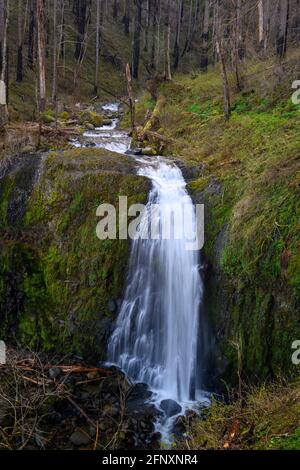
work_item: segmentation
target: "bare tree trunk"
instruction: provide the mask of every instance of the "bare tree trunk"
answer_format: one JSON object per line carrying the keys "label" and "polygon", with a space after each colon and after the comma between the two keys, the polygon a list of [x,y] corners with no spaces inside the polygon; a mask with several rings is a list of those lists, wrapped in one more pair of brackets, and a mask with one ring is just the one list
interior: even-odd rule
{"label": "bare tree trunk", "polygon": [[153,71],[155,68],[155,60],[156,42],[155,34],[156,32],[156,17],[157,11],[156,13],[157,5],[157,1],[153,0],[154,2],[153,8],[151,10],[151,41],[150,60],[150,67]]}
{"label": "bare tree trunk", "polygon": [[4,0],[0,0],[0,73],[1,75],[2,65],[2,57],[3,41],[4,37],[5,19],[5,15]]}
{"label": "bare tree trunk", "polygon": [[189,11],[189,15],[187,31],[186,39],[184,47],[181,56],[184,57],[185,53],[189,50],[190,46],[192,31],[192,23],[193,5],[193,0],[190,0]]}
{"label": "bare tree trunk", "polygon": [[181,0],[177,0],[177,16],[176,29],[176,33],[174,47],[174,69],[177,70],[179,64],[180,48],[180,39],[181,29],[183,10],[183,1]]}
{"label": "bare tree trunk", "polygon": [[34,0],[30,0],[29,24],[28,39],[28,66],[30,70],[33,70],[34,64],[34,59],[35,55],[34,51],[35,35],[35,27],[36,29],[35,21],[35,17]]}
{"label": "bare tree trunk", "polygon": [[45,110],[46,102],[46,71],[45,67],[46,65],[45,36],[45,19],[44,0],[37,0],[37,14],[38,36],[38,48],[39,70],[39,111],[42,112]]}
{"label": "bare tree trunk", "polygon": [[270,29],[270,0],[259,0],[258,3],[258,31],[259,45],[259,49],[265,53],[266,53],[267,47],[268,38]]}
{"label": "bare tree trunk", "polygon": [[289,0],[281,0],[280,3],[280,20],[279,29],[277,37],[277,54],[278,54],[281,59],[285,56],[287,49],[287,35],[288,31],[289,9]]}
{"label": "bare tree trunk", "polygon": [[97,7],[96,20],[96,50],[95,71],[94,95],[98,95],[98,91],[99,73],[99,66],[100,46],[100,18],[101,6],[102,0],[96,0]]}
{"label": "bare tree trunk", "polygon": [[224,110],[224,115],[226,120],[230,120],[229,119],[231,115],[231,110],[230,95],[228,79],[227,72],[225,56],[223,46],[222,40],[218,36],[217,43],[217,51],[219,56],[221,68],[221,72],[223,84],[223,88]]}
{"label": "bare tree trunk", "polygon": [[171,72],[170,53],[170,37],[171,33],[170,20],[170,0],[168,0],[166,16],[165,17],[165,30],[164,34],[165,38],[165,78],[167,80],[171,80],[172,78]]}
{"label": "bare tree trunk", "polygon": [[118,0],[114,0],[113,7],[113,18],[116,19],[117,19],[118,15]]}
{"label": "bare tree trunk", "polygon": [[264,36],[264,52],[266,55],[268,43],[270,32],[270,0],[264,0],[264,31],[265,29]]}
{"label": "bare tree trunk", "polygon": [[201,56],[200,65],[201,70],[202,70],[206,71],[208,66],[208,48],[209,26],[209,22],[210,6],[210,2],[209,0],[205,0],[204,17],[203,25],[202,38],[202,52]]}
{"label": "bare tree trunk", "polygon": [[1,97],[0,106],[0,126],[6,123],[8,119],[8,109],[7,105],[8,101],[7,96],[8,98],[8,40],[7,35],[8,37],[8,31],[10,12],[10,0],[6,0],[6,8],[4,14],[4,28],[3,33],[2,54],[2,58],[1,77],[0,75],[2,89],[0,99]]}
{"label": "bare tree trunk", "polygon": [[147,52],[148,52],[149,48],[149,32],[150,26],[151,8],[151,0],[146,0],[146,16],[145,33],[144,51]]}
{"label": "bare tree trunk", "polygon": [[52,92],[52,101],[56,103],[57,99],[57,42],[58,44],[57,37],[58,33],[57,28],[57,0],[53,0],[53,71]]}
{"label": "bare tree trunk", "polygon": [[124,28],[124,32],[126,36],[128,36],[130,32],[130,0],[125,0],[125,7],[123,19]]}
{"label": "bare tree trunk", "polygon": [[234,72],[237,90],[240,91],[242,90],[242,80],[240,76],[239,67],[240,55],[241,33],[241,27],[240,23],[241,19],[240,17],[241,13],[240,8],[240,0],[236,0],[235,18],[233,31],[233,35],[232,60],[233,70]]}
{"label": "bare tree trunk", "polygon": [[142,6],[143,0],[134,0],[135,6],[134,32],[132,50],[132,74],[133,78],[137,79],[139,74],[139,70],[141,39],[141,33],[142,11]]}
{"label": "bare tree trunk", "polygon": [[65,21],[65,0],[60,0],[60,19],[59,32],[58,49],[57,54],[59,60],[60,57],[63,58],[65,57],[65,41],[64,37]]}
{"label": "bare tree trunk", "polygon": [[264,0],[258,0],[258,10],[259,20],[258,24],[259,42],[259,47],[262,49],[264,42],[264,36],[265,32],[264,23],[265,23],[264,18]]}
{"label": "bare tree trunk", "polygon": [[157,71],[159,70],[160,60],[160,39],[161,19],[161,0],[157,0],[157,5],[156,24],[157,29],[156,40],[156,52],[155,63],[155,67]]}
{"label": "bare tree trunk", "polygon": [[24,14],[23,7],[24,1],[20,0],[18,2],[18,41],[17,62],[17,71],[16,78],[17,82],[22,82],[23,78],[23,20]]}
{"label": "bare tree trunk", "polygon": [[135,102],[133,92],[132,83],[131,70],[129,65],[127,62],[126,68],[126,72],[127,88],[129,105],[131,118],[131,123],[132,131],[134,131],[135,127]]}

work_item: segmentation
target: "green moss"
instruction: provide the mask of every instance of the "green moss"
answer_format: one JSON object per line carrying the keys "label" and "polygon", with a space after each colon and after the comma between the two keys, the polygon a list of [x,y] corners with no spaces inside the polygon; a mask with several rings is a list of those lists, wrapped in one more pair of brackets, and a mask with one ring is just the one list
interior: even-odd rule
{"label": "green moss", "polygon": [[[1,276],[0,291],[1,319],[2,337],[15,337],[28,347],[61,352],[74,352],[98,359],[105,358],[107,318],[111,317],[108,307],[109,299],[119,299],[122,293],[128,257],[129,244],[127,240],[99,240],[96,235],[96,227],[99,220],[96,215],[96,209],[102,203],[110,203],[117,207],[119,196],[128,196],[128,203],[145,203],[150,187],[148,179],[135,175],[135,164],[132,158],[99,149],[74,149],[63,152],[54,152],[48,155],[44,165],[44,171],[28,202],[22,232],[23,239],[29,239],[30,243],[20,242],[17,234],[8,245],[2,240],[0,258]],[[23,299],[20,305],[9,301],[10,309],[6,308],[12,273],[18,273],[14,286],[18,297]]]}
{"label": "green moss", "polygon": [[68,121],[66,120],[70,119],[70,114],[68,112],[64,111],[65,112],[61,112],[59,115],[59,118],[64,121]]}
{"label": "green moss", "polygon": [[97,113],[92,111],[87,110],[89,111],[84,111],[80,113],[80,121],[83,125],[86,121],[96,127],[101,127],[103,124],[103,117]]}
{"label": "green moss", "polygon": [[41,118],[42,122],[46,124],[50,124],[54,122],[55,122],[55,117],[53,116],[53,112],[49,110],[48,110],[41,114]]}

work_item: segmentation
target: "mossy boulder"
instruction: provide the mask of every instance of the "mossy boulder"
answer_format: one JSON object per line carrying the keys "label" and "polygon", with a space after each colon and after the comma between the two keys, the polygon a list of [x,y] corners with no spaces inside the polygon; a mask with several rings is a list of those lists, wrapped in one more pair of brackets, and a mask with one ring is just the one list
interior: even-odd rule
{"label": "mossy boulder", "polygon": [[29,347],[64,352],[76,352],[92,359],[105,359],[106,344],[114,315],[109,307],[111,299],[120,299],[123,291],[130,243],[126,240],[99,240],[96,235],[96,227],[99,221],[96,215],[96,209],[102,203],[108,203],[118,207],[118,196],[128,196],[128,204],[146,202],[150,184],[148,180],[136,174],[135,161],[129,157],[98,149],[76,149],[48,154],[38,172],[39,179],[26,200],[24,212],[18,228],[10,224],[11,197],[18,184],[19,173],[17,169],[8,173],[2,181],[0,192],[1,201],[0,300],[0,337],[8,341],[16,340]]}
{"label": "mossy boulder", "polygon": [[80,113],[80,121],[82,124],[87,123],[88,123],[94,126],[95,127],[101,127],[103,124],[104,119],[103,116],[93,111],[90,110],[86,110]]}
{"label": "mossy boulder", "polygon": [[50,124],[54,122],[55,122],[55,118],[51,111],[47,111],[41,114],[41,121],[45,124]]}
{"label": "mossy boulder", "polygon": [[70,114],[66,111],[64,111],[59,114],[59,119],[63,120],[61,121],[66,121],[70,119]]}

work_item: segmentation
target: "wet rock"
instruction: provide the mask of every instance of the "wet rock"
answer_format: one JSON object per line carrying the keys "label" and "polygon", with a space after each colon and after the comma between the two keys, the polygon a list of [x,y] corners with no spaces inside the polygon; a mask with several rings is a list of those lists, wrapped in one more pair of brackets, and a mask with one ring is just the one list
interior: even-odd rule
{"label": "wet rock", "polygon": [[89,141],[86,143],[86,147],[89,148],[91,148],[96,147],[96,146],[95,142]]}
{"label": "wet rock", "polygon": [[142,149],[141,154],[144,155],[149,156],[153,156],[157,155],[157,152],[151,147],[146,147]]}
{"label": "wet rock", "polygon": [[145,406],[145,402],[151,397],[152,393],[148,389],[148,388],[145,384],[139,383],[134,385],[130,391],[129,395],[126,402],[126,408],[127,412],[135,412],[139,413],[144,411]]}
{"label": "wet rock", "polygon": [[142,154],[142,150],[144,149],[141,148],[134,148],[136,149],[132,149],[129,153],[132,153],[134,155],[140,155]]}
{"label": "wet rock", "polygon": [[73,433],[70,437],[70,441],[71,441],[73,445],[77,447],[84,446],[88,445],[91,439],[87,432],[82,431],[84,430],[78,429],[73,432]]}
{"label": "wet rock", "polygon": [[118,308],[118,304],[117,303],[114,299],[110,299],[108,303],[108,309],[110,313],[114,313],[116,312]]}
{"label": "wet rock", "polygon": [[104,118],[102,124],[105,125],[111,125],[112,123],[112,119],[106,118]]}
{"label": "wet rock", "polygon": [[61,371],[60,368],[56,367],[49,369],[49,375],[51,379],[55,379],[59,377],[61,375]]}
{"label": "wet rock", "polygon": [[85,126],[87,130],[95,130],[95,126],[91,123],[87,122],[86,124],[85,122]]}
{"label": "wet rock", "polygon": [[165,399],[167,400],[162,400],[160,404],[160,408],[164,411],[167,416],[170,417],[180,413],[182,410],[181,406],[175,401],[171,399]]}

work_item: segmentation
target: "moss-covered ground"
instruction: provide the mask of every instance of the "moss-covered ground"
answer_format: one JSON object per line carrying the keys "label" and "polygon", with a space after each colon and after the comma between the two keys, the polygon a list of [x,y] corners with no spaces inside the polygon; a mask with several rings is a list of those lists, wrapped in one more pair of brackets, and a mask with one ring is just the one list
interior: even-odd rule
{"label": "moss-covered ground", "polygon": [[76,352],[87,357],[105,358],[106,341],[111,320],[114,314],[109,307],[110,299],[116,303],[122,295],[128,257],[128,240],[99,240],[96,235],[96,227],[99,220],[96,216],[96,209],[102,203],[109,203],[118,207],[118,196],[128,196],[128,203],[146,202],[149,189],[149,181],[135,174],[134,161],[128,157],[97,149],[75,149],[62,152],[51,153],[46,157],[38,184],[34,188],[27,202],[24,218],[12,226],[9,221],[12,190],[16,187],[19,173],[11,173],[2,181],[1,200],[1,260],[0,309],[1,313],[0,336],[8,341],[16,341],[36,350],[55,350],[59,352]]}

